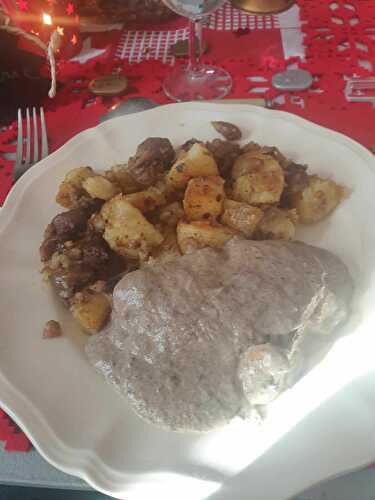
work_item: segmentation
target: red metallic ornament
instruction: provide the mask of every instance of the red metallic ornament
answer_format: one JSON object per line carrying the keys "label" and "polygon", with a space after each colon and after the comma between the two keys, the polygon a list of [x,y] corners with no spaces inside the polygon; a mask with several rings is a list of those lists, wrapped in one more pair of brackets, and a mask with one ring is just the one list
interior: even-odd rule
{"label": "red metallic ornament", "polygon": [[[53,32],[57,31],[61,38],[58,51],[56,54],[57,60],[68,59],[74,56],[80,51],[81,47],[79,29],[80,23],[76,0],[9,0],[14,3],[14,8],[10,14],[12,24],[28,32],[37,36],[47,45]],[[22,49],[34,53],[42,54],[43,51],[33,43],[20,38],[20,45]]]}

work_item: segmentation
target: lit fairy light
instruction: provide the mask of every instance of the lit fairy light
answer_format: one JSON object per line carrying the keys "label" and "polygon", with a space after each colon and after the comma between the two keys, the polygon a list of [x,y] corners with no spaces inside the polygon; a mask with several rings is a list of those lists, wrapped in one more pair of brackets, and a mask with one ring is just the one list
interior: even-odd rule
{"label": "lit fairy light", "polygon": [[43,22],[44,24],[48,25],[52,25],[52,18],[49,14],[45,13],[44,12],[42,16]]}

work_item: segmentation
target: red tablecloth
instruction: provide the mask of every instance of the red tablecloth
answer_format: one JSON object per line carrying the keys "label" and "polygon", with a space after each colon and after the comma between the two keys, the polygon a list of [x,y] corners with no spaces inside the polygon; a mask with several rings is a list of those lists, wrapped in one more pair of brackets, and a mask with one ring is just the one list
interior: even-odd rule
{"label": "red tablecloth", "polygon": [[[272,16],[256,17],[234,11],[229,4],[210,18],[205,34],[209,47],[205,60],[226,67],[233,77],[234,85],[230,98],[265,97],[274,99],[274,107],[301,115],[308,119],[346,134],[368,147],[375,145],[375,109],[368,103],[348,104],[344,95],[345,79],[349,76],[375,76],[375,3],[371,0],[360,0],[350,3],[346,0],[337,0],[333,3],[323,0],[298,0],[300,19],[289,24],[285,18]],[[101,115],[117,101],[132,96],[150,97],[160,104],[168,102],[162,91],[161,82],[174,60],[168,48],[176,41],[188,36],[185,19],[177,19],[163,26],[137,31],[117,31],[86,37],[85,51],[90,45],[99,51],[95,57],[83,63],[71,61],[59,62],[60,89],[54,101],[46,98],[45,104],[50,150],[55,150],[80,131],[97,124]],[[314,86],[308,91],[282,94],[272,89],[270,83],[272,74],[291,65],[307,69],[314,75]],[[93,97],[87,89],[88,82],[94,77],[113,72],[125,73],[129,79],[129,87],[126,95],[116,98]],[[0,440],[5,440],[7,449],[28,450],[28,441],[5,414],[0,412]],[[4,199],[11,186],[12,161],[0,156],[0,204]],[[15,151],[16,123],[0,132],[0,153],[10,153]],[[285,55],[288,38],[297,35],[302,30],[304,59],[295,58],[289,59]]]}

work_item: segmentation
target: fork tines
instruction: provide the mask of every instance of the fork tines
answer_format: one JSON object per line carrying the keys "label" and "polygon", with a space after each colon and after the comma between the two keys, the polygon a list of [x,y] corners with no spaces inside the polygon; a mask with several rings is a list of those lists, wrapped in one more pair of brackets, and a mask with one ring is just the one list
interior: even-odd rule
{"label": "fork tines", "polygon": [[[16,161],[13,173],[14,180],[16,180],[34,164],[41,159],[45,158],[48,154],[48,143],[44,111],[42,107],[40,109],[39,118],[35,107],[32,108],[32,125],[29,108],[26,109],[26,134],[24,137],[22,115],[22,110],[18,108],[18,125],[17,146]],[[31,133],[33,130],[33,140],[31,137]],[[31,153],[33,153],[33,158],[31,161]]]}

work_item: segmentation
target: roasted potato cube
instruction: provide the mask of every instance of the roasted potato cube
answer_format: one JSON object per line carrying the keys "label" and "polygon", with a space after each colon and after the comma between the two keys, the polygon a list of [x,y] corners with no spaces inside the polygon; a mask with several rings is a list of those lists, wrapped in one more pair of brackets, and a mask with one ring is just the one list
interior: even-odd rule
{"label": "roasted potato cube", "polygon": [[283,189],[283,177],[273,173],[265,172],[255,174],[248,174],[241,177],[236,180],[233,187],[233,195],[236,200],[256,205],[278,203],[280,199]]}
{"label": "roasted potato cube", "polygon": [[105,223],[105,228],[103,236],[113,251],[122,256],[127,257],[145,259],[149,254],[151,249],[159,245],[163,240],[161,233],[149,222],[145,219],[140,210],[135,207],[126,200],[124,195],[120,194],[104,204],[101,211],[101,215]]}
{"label": "roasted potato cube", "polygon": [[113,197],[120,192],[120,188],[116,185],[104,177],[100,175],[96,175],[87,178],[83,180],[82,185],[83,189],[89,194],[91,198],[95,198],[107,201]]}
{"label": "roasted potato cube", "polygon": [[215,219],[222,213],[225,194],[224,189],[224,179],[218,176],[211,176],[207,177],[197,177],[190,180],[186,189],[183,203],[185,214],[189,220],[211,219]]}
{"label": "roasted potato cube", "polygon": [[230,200],[225,200],[224,205],[224,212],[221,218],[222,223],[244,234],[247,238],[251,237],[256,229],[258,224],[263,217],[263,211],[256,207],[243,203]]}
{"label": "roasted potato cube", "polygon": [[181,252],[184,254],[196,249],[207,247],[221,247],[234,236],[239,233],[230,228],[219,224],[214,224],[207,221],[195,221],[190,223],[180,222],[177,226],[177,239]]}
{"label": "roasted potato cube", "polygon": [[[248,173],[241,175],[235,179],[233,186],[233,195],[236,200],[256,205],[261,204],[273,204],[279,202],[285,184],[284,173],[281,167],[277,161],[269,156],[258,161],[260,163],[248,163],[247,169]],[[241,172],[246,170],[243,168]]]}
{"label": "roasted potato cube", "polygon": [[158,261],[167,261],[175,258],[181,255],[180,249],[177,241],[177,237],[176,233],[175,228],[171,227],[165,227],[162,233],[164,238],[162,243],[152,251],[150,259]]}
{"label": "roasted potato cube", "polygon": [[159,217],[160,222],[166,226],[173,227],[175,228],[177,224],[184,216],[184,211],[181,202],[174,202],[164,207],[160,210]]}
{"label": "roasted potato cube", "polygon": [[337,185],[334,181],[315,176],[308,176],[308,186],[300,192],[293,194],[291,198],[291,206],[296,209],[299,217],[299,222],[306,224],[318,222],[328,216],[349,193],[344,187]]}
{"label": "roasted potato cube", "polygon": [[130,173],[127,164],[120,164],[112,167],[110,170],[105,172],[106,178],[112,182],[118,184],[124,194],[131,194],[138,191],[142,190],[143,186],[137,182],[134,178]]}
{"label": "roasted potato cube", "polygon": [[257,228],[257,235],[259,239],[291,240],[295,240],[295,232],[296,230],[295,226],[298,220],[297,214],[295,210],[288,210],[271,207],[265,211],[264,215]]}
{"label": "roasted potato cube", "polygon": [[236,180],[240,177],[247,174],[257,172],[261,170],[267,169],[266,166],[267,162],[277,162],[272,156],[263,154],[259,152],[248,152],[239,156],[235,161],[233,165],[231,173],[232,179]]}
{"label": "roasted potato cube", "polygon": [[95,174],[91,167],[80,167],[73,169],[67,173],[62,183],[60,184],[58,192],[56,196],[56,202],[65,208],[75,208],[77,205],[79,200],[84,193],[82,188],[82,184],[84,180],[90,177],[95,175]]}
{"label": "roasted potato cube", "polygon": [[219,174],[217,165],[213,157],[206,147],[199,143],[194,143],[187,153],[181,157],[176,161],[167,175],[167,183],[177,189],[183,189],[187,184],[190,178],[204,176],[218,176]]}
{"label": "roasted potato cube", "polygon": [[146,213],[152,211],[166,203],[166,200],[163,192],[156,187],[151,186],[146,190],[131,194],[125,195],[124,199],[140,210],[142,213]]}
{"label": "roasted potato cube", "polygon": [[248,153],[238,158],[235,163],[232,170],[232,176],[234,180],[233,191],[234,196],[237,201],[242,201],[251,204],[271,204],[278,203],[284,188],[285,182],[283,170],[280,165],[273,157],[265,155]]}
{"label": "roasted potato cube", "polygon": [[111,311],[111,302],[107,295],[103,293],[98,293],[90,290],[85,290],[85,291],[77,293],[73,298],[71,302],[71,311],[74,317],[80,324],[83,329],[89,334],[97,332],[104,326],[108,319]]}
{"label": "roasted potato cube", "polygon": [[243,153],[250,153],[253,155],[265,155],[273,157],[282,167],[284,169],[288,168],[288,167],[291,162],[292,161],[287,158],[274,146],[261,145],[252,141],[242,147]]}

